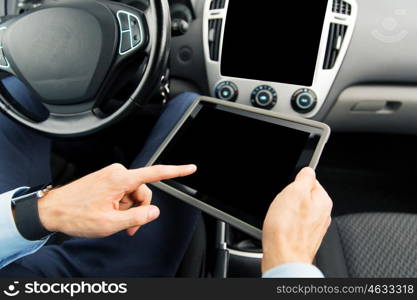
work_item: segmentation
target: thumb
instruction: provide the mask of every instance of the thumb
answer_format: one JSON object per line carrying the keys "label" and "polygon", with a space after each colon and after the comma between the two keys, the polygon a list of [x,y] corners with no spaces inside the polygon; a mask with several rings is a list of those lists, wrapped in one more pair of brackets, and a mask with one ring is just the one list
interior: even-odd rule
{"label": "thumb", "polygon": [[153,221],[159,217],[160,211],[158,207],[151,205],[141,206],[132,208],[128,210],[118,212],[120,224],[124,228],[120,228],[120,230],[124,230],[133,227],[141,226]]}
{"label": "thumb", "polygon": [[300,171],[295,180],[297,182],[302,182],[307,185],[311,187],[314,187],[316,183],[316,176],[315,172],[312,168],[306,167]]}

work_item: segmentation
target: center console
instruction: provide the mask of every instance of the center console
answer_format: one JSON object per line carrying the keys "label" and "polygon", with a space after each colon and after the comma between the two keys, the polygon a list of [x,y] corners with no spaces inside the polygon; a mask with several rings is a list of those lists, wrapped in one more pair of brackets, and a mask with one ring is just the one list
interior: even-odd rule
{"label": "center console", "polygon": [[353,32],[357,14],[357,5],[355,0],[336,0],[294,1],[270,1],[206,0],[204,14],[203,32],[204,40],[204,52],[211,96],[228,101],[232,101],[278,112],[312,118],[317,114],[329,93],[347,51]]}
{"label": "center console", "polygon": [[[203,30],[204,56],[211,95],[225,101],[232,101],[273,111],[313,119],[324,103],[336,78],[348,49],[353,33],[358,13],[356,0],[274,1],[267,0],[251,1],[227,0],[205,0]],[[218,255],[216,269],[219,277],[259,277],[262,254],[260,243],[239,236],[231,226],[219,221],[217,239]]]}

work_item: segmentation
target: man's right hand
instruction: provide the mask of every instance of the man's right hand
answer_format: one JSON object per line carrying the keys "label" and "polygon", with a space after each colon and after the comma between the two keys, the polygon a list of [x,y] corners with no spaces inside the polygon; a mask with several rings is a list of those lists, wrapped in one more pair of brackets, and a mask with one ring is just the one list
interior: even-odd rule
{"label": "man's right hand", "polygon": [[263,236],[263,244],[264,256],[262,262],[262,271],[263,273],[275,267],[286,264],[293,263],[302,263],[311,264],[313,261],[331,222],[332,201],[327,193],[316,179],[315,172],[309,168],[305,168],[298,175],[295,181],[280,193],[271,205],[264,223]]}
{"label": "man's right hand", "polygon": [[39,217],[44,227],[51,232],[61,232],[74,237],[97,238],[109,236],[123,230],[127,230],[130,235],[134,235],[141,226],[158,218],[160,213],[157,207],[151,205],[152,192],[145,184],[190,175],[196,171],[196,166],[192,165],[184,166],[157,166],[133,170],[128,170],[121,165],[115,164],[91,174],[63,187],[52,190],[44,197],[38,200]]}

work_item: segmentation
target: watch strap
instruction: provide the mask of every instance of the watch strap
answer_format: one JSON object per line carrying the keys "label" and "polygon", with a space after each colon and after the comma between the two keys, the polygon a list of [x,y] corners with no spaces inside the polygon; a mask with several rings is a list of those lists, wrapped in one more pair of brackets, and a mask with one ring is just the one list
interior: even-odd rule
{"label": "watch strap", "polygon": [[40,197],[41,192],[35,192],[19,197],[15,202],[15,220],[16,226],[19,232],[26,240],[33,241],[37,241],[42,239],[53,233],[44,228],[40,220],[38,208],[38,200]]}

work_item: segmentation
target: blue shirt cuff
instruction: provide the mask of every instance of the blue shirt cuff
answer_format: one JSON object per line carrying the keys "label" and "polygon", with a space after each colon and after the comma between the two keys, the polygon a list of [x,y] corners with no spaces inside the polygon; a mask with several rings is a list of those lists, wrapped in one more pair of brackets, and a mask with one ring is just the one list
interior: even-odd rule
{"label": "blue shirt cuff", "polygon": [[316,266],[309,264],[295,263],[287,264],[279,266],[268,271],[263,274],[263,278],[324,278],[323,274]]}
{"label": "blue shirt cuff", "polygon": [[12,199],[17,195],[25,192],[28,188],[19,188],[1,195],[0,196],[0,268],[1,268],[20,258],[35,252],[45,244],[49,238],[49,237],[39,241],[29,241],[22,237],[17,228],[14,220],[12,208]]}

